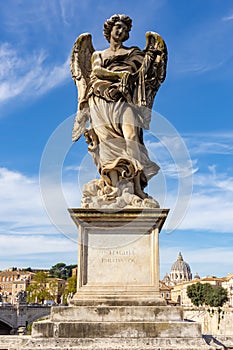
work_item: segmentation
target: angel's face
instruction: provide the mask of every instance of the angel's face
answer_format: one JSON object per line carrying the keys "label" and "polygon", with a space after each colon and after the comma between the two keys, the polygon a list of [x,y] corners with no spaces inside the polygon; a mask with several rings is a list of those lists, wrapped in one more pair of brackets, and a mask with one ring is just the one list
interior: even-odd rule
{"label": "angel's face", "polygon": [[121,21],[117,21],[112,28],[111,33],[111,38],[116,42],[121,42],[125,41],[126,38],[128,38],[128,28],[125,23]]}

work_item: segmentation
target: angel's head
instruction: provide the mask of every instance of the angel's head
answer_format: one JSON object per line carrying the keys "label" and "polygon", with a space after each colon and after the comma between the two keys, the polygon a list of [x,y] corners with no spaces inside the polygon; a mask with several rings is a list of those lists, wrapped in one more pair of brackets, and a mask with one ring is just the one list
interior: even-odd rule
{"label": "angel's head", "polygon": [[131,18],[123,14],[116,14],[112,16],[111,16],[109,20],[108,18],[104,24],[104,29],[103,31],[104,35],[108,42],[110,42],[111,34],[113,28],[117,22],[121,22],[126,26],[125,35],[122,41],[126,41],[129,37],[129,33],[131,29],[132,25],[132,21]]}

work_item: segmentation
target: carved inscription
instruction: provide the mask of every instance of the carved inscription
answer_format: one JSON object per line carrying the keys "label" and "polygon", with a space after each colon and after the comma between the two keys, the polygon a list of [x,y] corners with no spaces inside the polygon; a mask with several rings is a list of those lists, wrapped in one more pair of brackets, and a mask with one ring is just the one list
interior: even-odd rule
{"label": "carved inscription", "polygon": [[136,255],[134,250],[132,249],[113,249],[109,250],[102,250],[101,253],[101,261],[103,264],[120,263],[131,263],[135,264],[136,262]]}

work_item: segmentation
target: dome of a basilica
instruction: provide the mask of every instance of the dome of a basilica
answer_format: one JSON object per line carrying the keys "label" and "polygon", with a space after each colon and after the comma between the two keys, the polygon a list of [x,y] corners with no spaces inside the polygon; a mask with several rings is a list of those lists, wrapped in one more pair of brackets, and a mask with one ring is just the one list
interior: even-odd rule
{"label": "dome of a basilica", "polygon": [[170,273],[170,278],[172,282],[176,283],[180,283],[184,281],[188,281],[192,279],[192,275],[190,267],[188,263],[184,261],[181,253],[179,253],[178,257],[175,263],[172,265]]}
{"label": "dome of a basilica", "polygon": [[191,270],[189,264],[183,260],[183,257],[180,251],[177,261],[172,265],[171,270],[172,271],[177,271],[182,272],[191,273]]}

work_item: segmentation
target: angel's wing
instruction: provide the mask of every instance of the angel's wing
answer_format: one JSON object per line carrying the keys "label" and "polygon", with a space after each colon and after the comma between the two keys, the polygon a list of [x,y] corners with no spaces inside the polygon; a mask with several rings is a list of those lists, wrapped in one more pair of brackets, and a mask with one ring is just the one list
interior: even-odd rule
{"label": "angel's wing", "polygon": [[92,44],[92,38],[90,33],[84,33],[79,36],[76,40],[72,49],[70,64],[70,66],[72,77],[77,87],[78,93],[78,109],[73,129],[72,136],[72,141],[77,141],[85,130],[87,122],[89,118],[89,111],[88,104],[86,96],[88,84],[90,79],[91,69],[91,56],[95,50]]}
{"label": "angel's wing", "polygon": [[167,58],[167,48],[165,42],[159,34],[149,31],[151,32],[146,32],[146,46],[144,50],[146,54],[145,65],[148,65],[145,67],[146,73],[145,82],[146,106],[151,109],[152,107],[155,96],[160,86],[164,81],[166,76]]}

